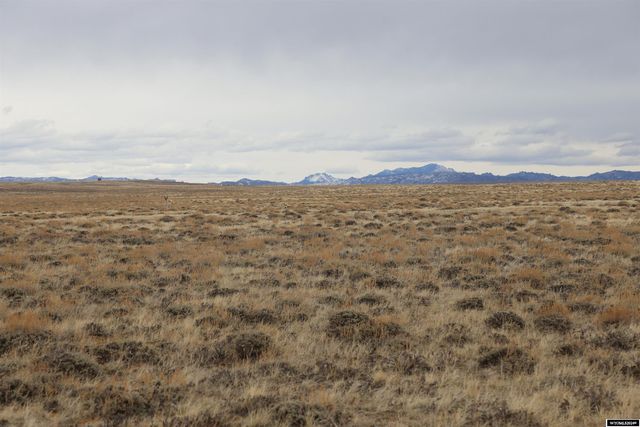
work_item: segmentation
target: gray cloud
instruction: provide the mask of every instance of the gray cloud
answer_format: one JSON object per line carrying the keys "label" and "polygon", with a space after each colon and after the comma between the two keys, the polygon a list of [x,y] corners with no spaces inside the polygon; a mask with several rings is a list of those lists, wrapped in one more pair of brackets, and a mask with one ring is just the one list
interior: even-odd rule
{"label": "gray cloud", "polygon": [[[17,2],[0,2],[0,91],[5,105],[0,116],[0,163],[2,171],[79,174],[96,167],[143,175],[157,172],[207,180],[222,176],[263,173],[284,179],[297,178],[300,169],[372,172],[391,163],[450,161],[488,164],[492,167],[520,169],[528,165],[583,165],[586,172],[618,165],[640,168],[637,140],[640,130],[640,56],[634,55],[640,35],[640,3],[632,0],[611,2],[516,2],[508,0],[433,2],[387,1],[300,2],[226,1],[61,1],[28,0]],[[349,161],[322,155],[335,152]]]}
{"label": "gray cloud", "polygon": [[618,146],[619,148],[618,153],[617,151],[618,156],[628,156],[633,157],[636,159],[640,158],[640,142],[632,141],[634,142],[629,142],[622,144]]}
{"label": "gray cloud", "polygon": [[[450,128],[403,131],[396,129],[381,130],[375,133],[331,134],[316,133],[264,134],[258,139],[253,135],[236,130],[224,130],[207,128],[158,132],[135,130],[123,130],[116,132],[86,132],[65,134],[57,131],[53,121],[33,120],[15,123],[4,129],[0,129],[0,137],[8,143],[0,145],[0,152],[6,161],[18,163],[31,163],[37,159],[42,164],[63,162],[79,158],[88,161],[109,160],[121,162],[138,158],[137,164],[148,162],[173,166],[163,168],[179,174],[189,175],[197,171],[226,175],[233,173],[255,173],[261,169],[246,167],[219,167],[214,164],[196,167],[192,164],[203,158],[215,159],[215,153],[234,153],[239,155],[269,151],[283,153],[345,152],[363,153],[368,159],[383,162],[411,162],[444,161],[492,162],[505,164],[594,165],[635,165],[638,159],[636,143],[617,137],[604,141],[586,141],[572,140],[564,130],[562,124],[552,120],[486,131],[459,130]],[[358,170],[352,166],[346,167],[323,168],[338,173],[350,173]]]}
{"label": "gray cloud", "polygon": [[56,133],[53,122],[46,120],[25,120],[12,123],[4,128],[0,128],[0,150],[6,150],[20,148],[32,148],[49,143],[55,143]]}

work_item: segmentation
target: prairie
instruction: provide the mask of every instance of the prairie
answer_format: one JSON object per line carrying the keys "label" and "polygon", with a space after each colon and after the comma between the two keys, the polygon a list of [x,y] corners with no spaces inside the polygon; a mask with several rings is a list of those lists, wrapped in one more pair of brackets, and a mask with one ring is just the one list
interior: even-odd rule
{"label": "prairie", "polygon": [[605,418],[640,417],[640,182],[541,184],[241,188],[203,185],[101,182],[97,183],[0,185],[0,425],[196,425],[205,426],[328,425],[467,425],[490,426],[603,425]]}

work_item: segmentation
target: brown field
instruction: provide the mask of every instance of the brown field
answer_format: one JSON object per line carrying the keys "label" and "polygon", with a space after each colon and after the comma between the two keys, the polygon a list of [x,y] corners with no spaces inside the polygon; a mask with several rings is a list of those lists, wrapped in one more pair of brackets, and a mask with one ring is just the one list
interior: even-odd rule
{"label": "brown field", "polygon": [[603,426],[605,417],[640,417],[640,182],[517,185],[228,188],[210,186],[102,182],[94,184],[0,184],[0,425],[328,425],[540,426],[551,425]]}

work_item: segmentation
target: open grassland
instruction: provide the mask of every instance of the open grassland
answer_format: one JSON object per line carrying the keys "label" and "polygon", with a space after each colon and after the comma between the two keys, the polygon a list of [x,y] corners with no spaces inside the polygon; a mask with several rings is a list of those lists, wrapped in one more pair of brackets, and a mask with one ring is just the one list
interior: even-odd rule
{"label": "open grassland", "polygon": [[0,185],[0,421],[0,425],[292,425],[477,425],[502,426],[603,425],[606,417],[640,417],[640,182],[471,186],[224,188],[207,185],[96,183]]}

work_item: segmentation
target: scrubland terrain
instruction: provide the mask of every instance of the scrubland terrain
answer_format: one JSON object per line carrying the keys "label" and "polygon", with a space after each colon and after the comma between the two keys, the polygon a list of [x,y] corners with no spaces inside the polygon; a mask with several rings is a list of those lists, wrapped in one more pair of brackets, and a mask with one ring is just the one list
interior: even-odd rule
{"label": "scrubland terrain", "polygon": [[209,186],[102,182],[93,184],[8,184],[0,186],[0,425],[328,425],[486,425],[490,426],[603,425],[606,417],[640,417],[640,182],[565,184],[437,186],[230,188]]}

